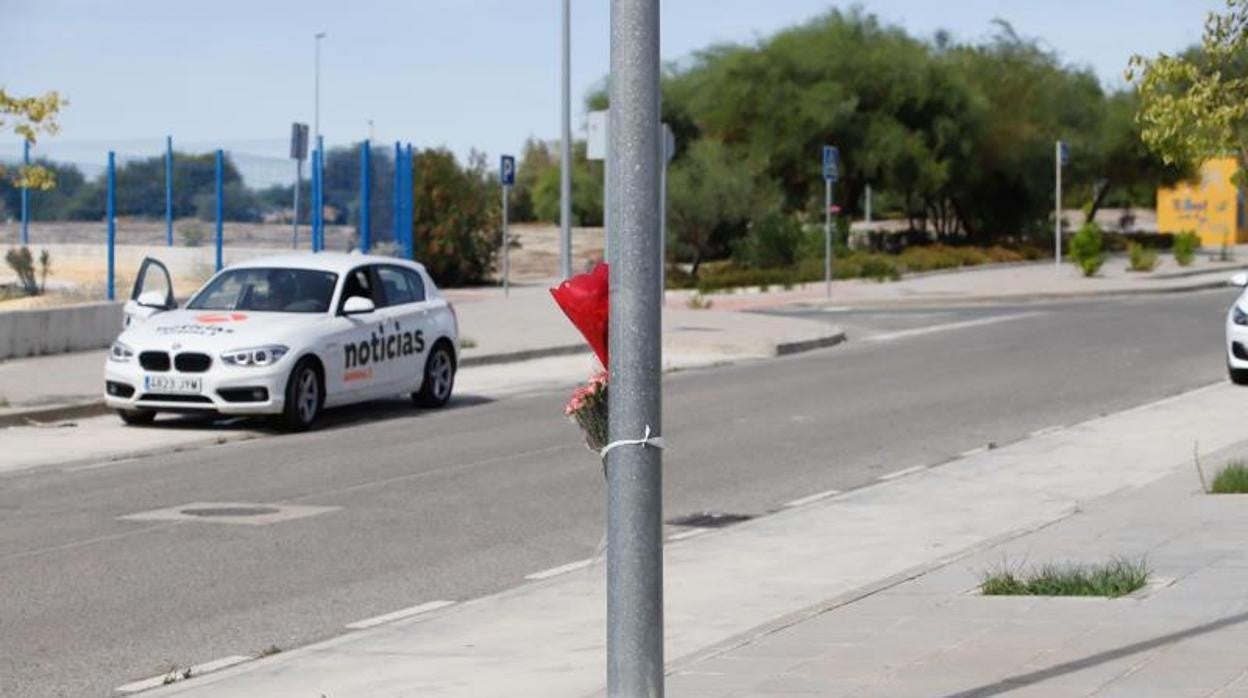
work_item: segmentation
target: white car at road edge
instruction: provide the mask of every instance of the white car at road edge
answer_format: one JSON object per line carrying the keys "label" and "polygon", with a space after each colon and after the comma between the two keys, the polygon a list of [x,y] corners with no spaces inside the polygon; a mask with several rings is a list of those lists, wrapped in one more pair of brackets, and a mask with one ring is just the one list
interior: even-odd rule
{"label": "white car at road edge", "polygon": [[314,425],[324,408],[410,393],[418,406],[441,407],[450,400],[459,359],[458,325],[452,305],[443,297],[422,265],[396,258],[342,253],[306,252],[256,258],[219,271],[179,309],[167,267],[153,258],[144,259],[129,300],[124,304],[125,328],[110,348],[105,368],[105,401],[128,424],[149,424],[159,412],[274,416],[286,430],[304,430]]}
{"label": "white car at road edge", "polygon": [[1231,276],[1230,285],[1244,289],[1229,309],[1226,320],[1226,359],[1229,380],[1236,385],[1248,385],[1248,272],[1241,272]]}

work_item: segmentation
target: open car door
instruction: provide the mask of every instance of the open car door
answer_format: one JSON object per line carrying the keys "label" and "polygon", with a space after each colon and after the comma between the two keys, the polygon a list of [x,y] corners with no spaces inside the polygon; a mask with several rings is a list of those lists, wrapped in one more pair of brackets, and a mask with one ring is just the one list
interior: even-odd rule
{"label": "open car door", "polygon": [[151,258],[144,258],[139,269],[130,297],[123,306],[124,320],[124,328],[140,323],[157,313],[174,309],[178,306],[174,295],[171,277],[166,266],[158,260]]}

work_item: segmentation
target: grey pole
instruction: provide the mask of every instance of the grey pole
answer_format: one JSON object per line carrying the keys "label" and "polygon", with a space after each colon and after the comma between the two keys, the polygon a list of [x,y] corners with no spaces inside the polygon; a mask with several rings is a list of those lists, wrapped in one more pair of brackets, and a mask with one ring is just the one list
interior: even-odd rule
{"label": "grey pole", "polygon": [[315,54],[314,63],[315,67],[314,92],[314,125],[313,129],[314,135],[313,144],[320,144],[319,116],[320,94],[319,84],[320,82],[320,52],[321,40],[328,35],[324,32],[319,32],[314,35]]}
{"label": "grey pole", "polygon": [[669,155],[665,128],[661,144],[661,157],[659,175],[660,180],[659,189],[660,202],[659,207],[659,238],[658,251],[660,304],[665,304],[666,286],[666,251],[667,229],[666,221],[667,217],[667,166]]}
{"label": "grey pole", "polygon": [[1062,240],[1061,207],[1062,196],[1061,187],[1062,174],[1061,151],[1061,140],[1055,142],[1055,266],[1055,270],[1060,270],[1062,255]]}
{"label": "grey pole", "polygon": [[832,236],[831,208],[832,198],[832,183],[830,179],[825,178],[825,290],[826,298],[831,299],[832,295],[832,253],[833,249]]}
{"label": "grey pole", "polygon": [[302,159],[296,157],[296,179],[294,193],[293,224],[292,229],[292,249],[297,249],[298,245],[299,214],[300,208],[299,203],[302,178]]}
{"label": "grey pole", "polygon": [[571,119],[570,56],[570,0],[563,0],[562,13],[562,102],[561,111],[562,125],[561,148],[561,197],[560,220],[560,277],[566,280],[572,276],[571,213],[572,150]]}
{"label": "grey pole", "polygon": [[[611,0],[609,166],[619,208],[612,221],[611,240],[609,353],[609,435],[612,442],[661,435],[661,304],[658,291],[660,270],[654,248],[658,244],[659,208],[659,0]],[[651,446],[625,444],[607,454],[607,688],[609,698],[663,698],[664,688],[661,449]]]}
{"label": "grey pole", "polygon": [[872,223],[872,189],[870,184],[867,184],[865,190],[865,223]]}
{"label": "grey pole", "polygon": [[505,296],[509,296],[509,254],[510,250],[509,227],[509,186],[503,185],[502,190],[502,234],[503,288]]}

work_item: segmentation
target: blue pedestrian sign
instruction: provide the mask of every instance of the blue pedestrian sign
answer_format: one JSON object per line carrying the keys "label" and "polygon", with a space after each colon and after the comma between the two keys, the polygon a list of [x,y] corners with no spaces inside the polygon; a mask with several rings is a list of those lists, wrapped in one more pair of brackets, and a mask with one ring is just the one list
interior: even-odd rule
{"label": "blue pedestrian sign", "polygon": [[1059,157],[1059,161],[1062,166],[1068,166],[1070,159],[1069,148],[1067,143],[1063,141],[1058,141]]}
{"label": "blue pedestrian sign", "polygon": [[515,180],[515,160],[514,156],[508,155],[502,155],[500,165],[500,181],[502,186],[509,187],[514,186]]}
{"label": "blue pedestrian sign", "polygon": [[836,146],[824,146],[823,151],[823,163],[822,167],[823,177],[826,181],[833,182],[837,181],[839,174],[839,152]]}

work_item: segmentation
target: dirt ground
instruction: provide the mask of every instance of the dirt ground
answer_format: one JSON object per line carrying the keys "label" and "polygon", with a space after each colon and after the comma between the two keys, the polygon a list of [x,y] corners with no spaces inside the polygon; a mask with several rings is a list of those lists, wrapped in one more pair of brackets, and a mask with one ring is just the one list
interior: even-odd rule
{"label": "dirt ground", "polygon": [[[31,223],[30,228],[31,247],[37,256],[40,243],[83,244],[98,241],[101,245],[99,258],[67,260],[54,255],[46,295],[5,299],[0,293],[0,310],[34,308],[99,300],[105,298],[106,266],[104,243],[106,232],[102,222],[59,222],[55,223]],[[511,280],[516,283],[536,283],[548,281],[558,277],[558,227],[552,224],[512,224]],[[224,225],[225,247],[272,248],[275,253],[290,248],[291,226],[279,224],[231,224]],[[165,242],[164,222],[118,219],[117,244],[122,245],[160,246]],[[573,228],[573,269],[577,272],[587,270],[603,257],[602,228]],[[210,246],[214,230],[212,223],[184,220],[175,222],[175,246],[184,247],[196,229],[203,236],[200,246]],[[327,226],[326,248],[347,250],[354,239],[354,229],[346,226]],[[212,267],[205,265],[193,273],[175,278],[175,289],[195,289],[212,274]],[[12,247],[20,238],[20,223],[0,221],[0,248]],[[118,295],[127,294],[133,280],[133,270],[120,267],[115,282]],[[0,268],[0,285],[17,281],[10,269],[4,266]],[[303,225],[300,230],[300,248],[307,249],[308,229]]]}

